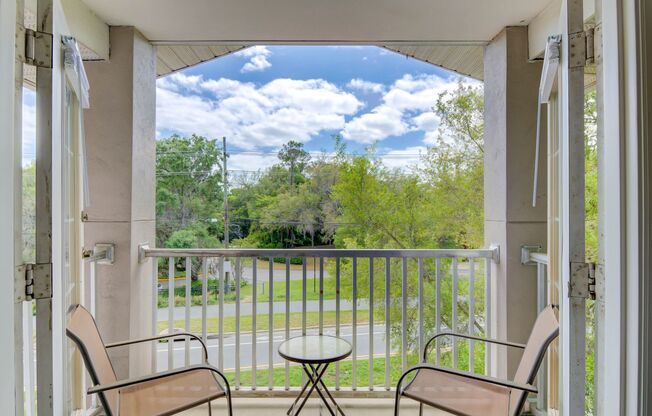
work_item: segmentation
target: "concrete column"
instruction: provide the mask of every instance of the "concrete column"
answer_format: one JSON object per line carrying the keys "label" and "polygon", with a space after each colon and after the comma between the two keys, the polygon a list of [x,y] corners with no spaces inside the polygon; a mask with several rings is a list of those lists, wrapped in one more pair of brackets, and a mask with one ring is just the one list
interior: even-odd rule
{"label": "concrete column", "polygon": [[[88,218],[84,227],[85,246],[90,248],[96,243],[111,242],[116,244],[115,265],[97,267],[96,319],[105,342],[109,342],[152,335],[152,272],[151,261],[138,264],[138,246],[146,242],[153,243],[155,234],[155,105],[156,59],[155,48],[132,27],[111,27],[110,32],[110,60],[105,62],[87,62],[86,67],[90,83],[91,108],[85,112],[85,125],[90,195],[90,206],[87,210]],[[151,345],[119,350],[111,353],[118,377],[140,374],[149,370]]]}
{"label": "concrete column", "polygon": [[[534,157],[537,101],[541,64],[528,62],[528,40],[526,27],[506,27],[485,49],[484,61],[485,103],[485,177],[484,181],[485,207],[485,245],[496,244],[500,246],[500,262],[493,270],[494,336],[518,342],[526,342],[537,313],[536,306],[537,285],[535,267],[521,265],[520,250],[523,245],[540,245],[546,248],[546,131],[542,131],[538,204],[534,209],[531,204]],[[518,352],[496,353],[498,375],[512,377],[521,356]],[[546,126],[545,117],[541,124]]]}

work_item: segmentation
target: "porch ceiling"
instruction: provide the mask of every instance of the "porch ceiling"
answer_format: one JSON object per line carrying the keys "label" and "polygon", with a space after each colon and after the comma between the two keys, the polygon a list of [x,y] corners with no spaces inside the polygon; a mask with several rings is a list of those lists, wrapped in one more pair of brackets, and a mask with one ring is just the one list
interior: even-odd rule
{"label": "porch ceiling", "polygon": [[146,37],[159,46],[157,75],[161,76],[232,52],[251,45],[276,43],[287,44],[341,43],[362,44],[373,44],[482,80],[483,70],[483,46],[505,26],[527,24],[553,0],[459,0],[454,2],[438,0],[360,0],[353,2],[338,0],[327,2],[319,0],[280,0],[273,2],[262,0],[196,0],[192,2],[181,2],[174,0],[142,0],[135,2],[128,0],[83,0],[97,15],[110,25],[133,25]]}
{"label": "porch ceiling", "polygon": [[505,26],[527,24],[552,0],[459,0],[455,1],[433,0],[358,0],[354,1],[338,0],[329,1],[315,0],[194,0],[190,2],[174,0],[112,0],[83,0],[97,15],[110,25],[133,25],[153,42],[181,42],[187,44],[195,42],[211,42],[218,45],[227,42],[245,43],[294,42],[344,42],[385,44],[395,42],[442,42],[482,44],[490,40]]}

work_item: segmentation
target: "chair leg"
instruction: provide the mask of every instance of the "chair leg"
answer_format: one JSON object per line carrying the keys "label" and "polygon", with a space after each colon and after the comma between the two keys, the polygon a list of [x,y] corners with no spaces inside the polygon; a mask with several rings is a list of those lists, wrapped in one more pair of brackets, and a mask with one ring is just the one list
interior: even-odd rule
{"label": "chair leg", "polygon": [[212,416],[212,408],[210,400],[208,403],[208,415],[211,416]]}
{"label": "chair leg", "polygon": [[228,411],[228,415],[231,416],[232,416],[233,412],[232,411],[232,403],[230,390],[227,396]]}
{"label": "chair leg", "polygon": [[394,416],[398,416],[399,412],[399,405],[401,396],[400,391],[397,387],[396,393],[395,404],[394,412]]}
{"label": "chair leg", "polygon": [[423,403],[419,403],[419,416],[423,416]]}

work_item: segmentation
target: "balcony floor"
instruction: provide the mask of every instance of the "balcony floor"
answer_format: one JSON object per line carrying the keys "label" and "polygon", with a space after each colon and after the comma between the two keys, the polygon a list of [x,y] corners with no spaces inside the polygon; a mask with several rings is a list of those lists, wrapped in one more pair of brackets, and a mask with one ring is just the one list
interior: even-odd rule
{"label": "balcony floor", "polygon": [[[287,411],[293,400],[289,398],[233,398],[234,416],[286,416]],[[347,416],[389,416],[393,415],[394,400],[387,398],[343,398],[338,401]],[[329,415],[328,410],[322,405],[320,400],[311,398],[300,414],[306,416],[314,416]],[[408,399],[402,399],[401,406],[402,414],[409,415],[418,415],[418,404]],[[213,415],[226,415],[225,400],[221,399],[213,403]],[[180,413],[184,416],[204,416],[208,414],[206,406]],[[423,415],[432,416],[444,416],[450,414],[425,407]]]}

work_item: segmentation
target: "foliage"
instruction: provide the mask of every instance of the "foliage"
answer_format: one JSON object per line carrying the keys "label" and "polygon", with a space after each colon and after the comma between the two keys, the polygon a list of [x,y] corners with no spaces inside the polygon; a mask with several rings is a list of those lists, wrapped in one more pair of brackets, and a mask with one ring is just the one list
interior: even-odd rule
{"label": "foliage", "polygon": [[[221,150],[216,141],[194,135],[189,138],[174,136],[156,141],[157,158],[157,182],[156,203],[157,225],[157,246],[167,246],[170,238],[180,230],[186,233],[174,237],[174,244],[188,243],[211,242],[205,239],[209,235],[216,239],[222,239],[223,230],[222,211],[223,188],[222,183]],[[188,235],[193,232],[194,238]]]}

